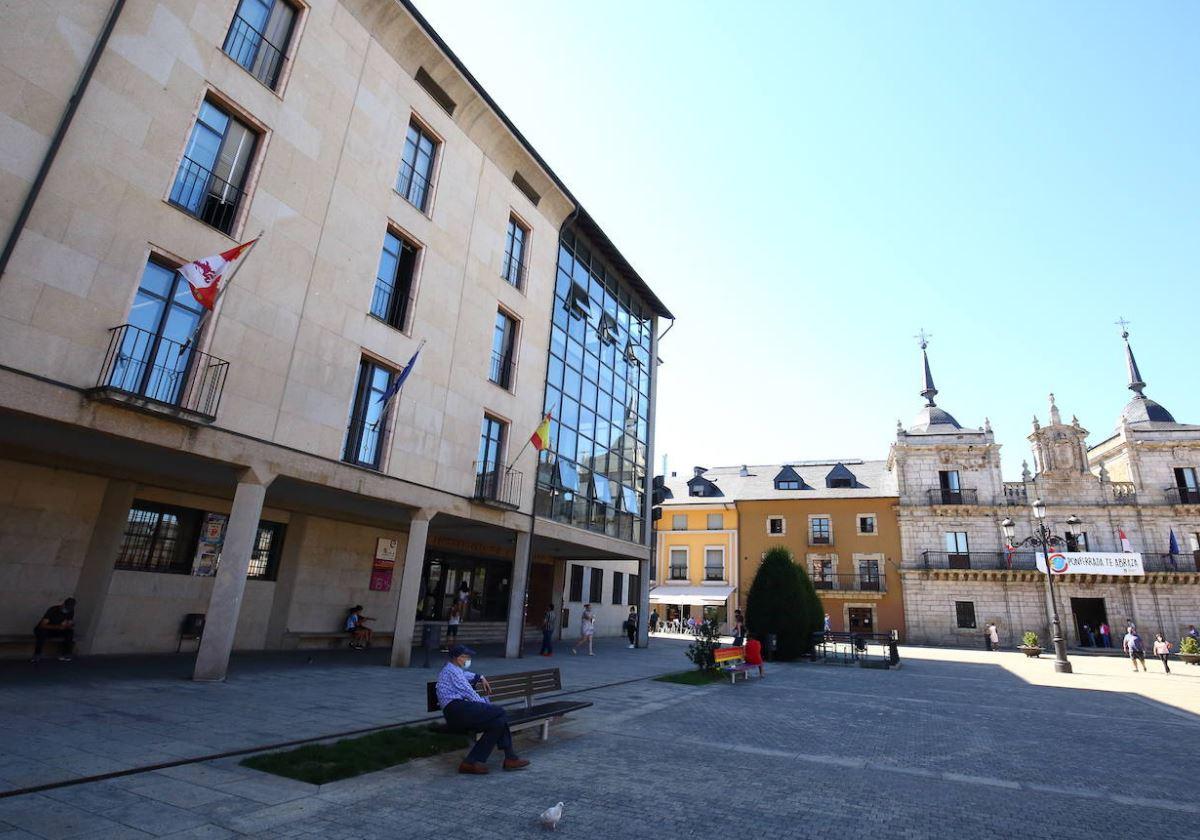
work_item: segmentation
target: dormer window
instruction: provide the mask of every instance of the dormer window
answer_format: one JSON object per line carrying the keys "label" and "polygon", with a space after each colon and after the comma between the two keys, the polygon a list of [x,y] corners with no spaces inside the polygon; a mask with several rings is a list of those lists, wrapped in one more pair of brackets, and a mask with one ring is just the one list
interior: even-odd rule
{"label": "dormer window", "polygon": [[785,465],[777,475],[774,480],[774,486],[776,490],[796,490],[809,489],[803,480],[791,465]]}
{"label": "dormer window", "polygon": [[826,475],[826,487],[831,489],[842,488],[853,488],[858,486],[857,480],[853,473],[843,464],[839,463]]}

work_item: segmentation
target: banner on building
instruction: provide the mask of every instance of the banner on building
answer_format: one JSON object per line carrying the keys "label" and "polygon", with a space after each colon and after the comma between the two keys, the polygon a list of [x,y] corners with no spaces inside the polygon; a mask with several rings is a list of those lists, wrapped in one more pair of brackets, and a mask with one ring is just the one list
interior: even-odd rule
{"label": "banner on building", "polygon": [[[1049,556],[1051,573],[1055,575],[1084,574],[1139,577],[1144,575],[1143,559],[1141,553],[1131,552],[1051,552]],[[1046,572],[1046,555],[1039,552],[1036,556],[1036,563],[1039,571]]]}
{"label": "banner on building", "polygon": [[398,540],[386,538],[378,538],[376,551],[373,563],[369,586],[370,591],[390,591],[398,547]]}
{"label": "banner on building", "polygon": [[205,513],[192,570],[193,575],[200,576],[214,576],[218,566],[228,518],[225,514],[211,513]]}

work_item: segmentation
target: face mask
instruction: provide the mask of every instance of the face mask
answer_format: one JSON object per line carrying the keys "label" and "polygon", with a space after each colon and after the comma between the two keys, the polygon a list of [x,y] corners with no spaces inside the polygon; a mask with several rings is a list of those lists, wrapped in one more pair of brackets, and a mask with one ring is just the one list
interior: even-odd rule
{"label": "face mask", "polygon": [[469,658],[465,660],[465,661],[461,667],[465,670],[469,669],[473,661]]}

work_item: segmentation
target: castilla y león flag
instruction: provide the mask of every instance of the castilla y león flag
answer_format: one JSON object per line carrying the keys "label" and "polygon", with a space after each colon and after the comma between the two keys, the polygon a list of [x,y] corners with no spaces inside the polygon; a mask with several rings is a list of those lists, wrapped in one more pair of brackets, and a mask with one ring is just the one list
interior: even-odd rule
{"label": "castilla y le\u00f3n flag", "polygon": [[188,283],[193,296],[205,309],[212,310],[219,294],[221,281],[232,273],[231,269],[259,239],[256,238],[219,254],[191,262],[181,267],[178,271]]}

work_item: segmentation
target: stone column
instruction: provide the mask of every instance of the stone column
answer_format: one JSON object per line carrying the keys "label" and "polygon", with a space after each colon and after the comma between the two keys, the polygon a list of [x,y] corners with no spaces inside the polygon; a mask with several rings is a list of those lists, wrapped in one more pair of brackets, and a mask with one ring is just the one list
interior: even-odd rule
{"label": "stone column", "polygon": [[257,532],[267,488],[274,476],[264,470],[247,469],[239,479],[221,550],[221,555],[211,593],[204,630],[196,658],[193,676],[195,681],[216,682],[225,679],[236,632],[250,558]]}
{"label": "stone column", "polygon": [[135,486],[133,482],[110,480],[107,484],[98,514],[91,534],[73,596],[77,600],[75,621],[78,652],[86,655],[93,651],[117,557],[120,549],[134,496]]}
{"label": "stone column", "polygon": [[552,584],[552,593],[551,598],[556,618],[556,625],[553,636],[557,640],[561,640],[563,632],[562,619],[562,614],[564,606],[564,594],[566,583],[566,577],[567,561],[555,559],[553,563]]}
{"label": "stone column", "polygon": [[408,536],[398,595],[390,662],[390,667],[406,667],[410,665],[416,612],[430,521],[436,512],[424,508],[413,513]]}
{"label": "stone column", "polygon": [[512,575],[510,581],[510,590],[505,648],[505,657],[515,658],[520,656],[523,642],[526,606],[527,586],[532,561],[531,548],[532,534],[526,531],[517,533]]}
{"label": "stone column", "polygon": [[637,645],[643,648],[648,647],[649,585],[650,560],[639,560],[639,586],[638,601],[639,623],[637,635]]}
{"label": "stone column", "polygon": [[287,632],[291,606],[304,552],[308,517],[303,514],[294,514],[290,516],[286,529],[284,545],[276,578],[266,636],[265,645],[267,649],[281,649],[285,647],[285,636]]}

